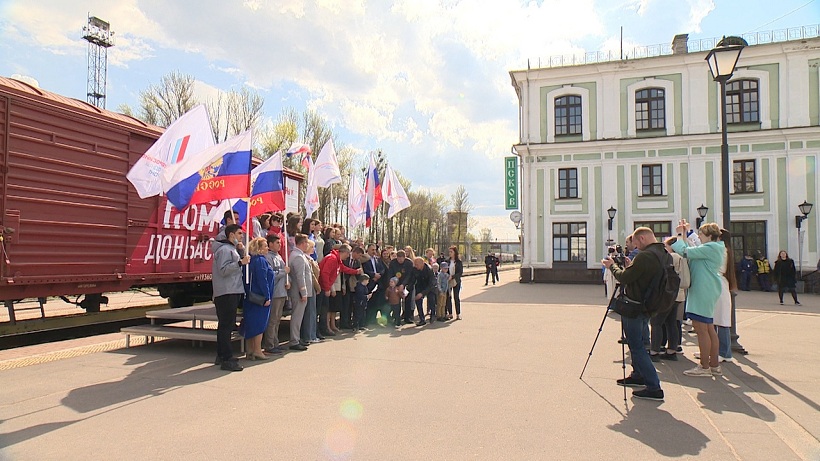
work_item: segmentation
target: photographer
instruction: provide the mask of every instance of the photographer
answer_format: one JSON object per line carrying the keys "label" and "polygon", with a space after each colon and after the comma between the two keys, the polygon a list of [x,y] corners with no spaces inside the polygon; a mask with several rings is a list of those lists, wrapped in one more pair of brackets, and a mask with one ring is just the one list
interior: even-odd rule
{"label": "photographer", "polygon": [[[616,280],[625,287],[625,294],[633,300],[642,302],[644,295],[655,277],[662,269],[659,258],[655,257],[651,252],[665,253],[664,246],[658,243],[651,228],[641,227],[634,231],[631,237],[632,244],[640,251],[628,267],[624,267],[615,263],[614,259],[610,257],[602,260],[602,264],[612,272]],[[663,400],[664,396],[657,373],[643,343],[643,333],[644,325],[648,323],[647,314],[643,313],[634,318],[622,317],[622,326],[630,352],[633,370],[628,378],[616,380],[619,385],[630,387],[646,386],[644,389],[633,391],[632,395],[638,398],[654,400]]]}
{"label": "photographer", "polygon": [[[614,295],[618,285],[617,281],[611,271],[604,267],[602,276],[605,287],[605,296],[608,300]],[[615,263],[623,267],[625,264],[619,262],[617,248],[621,248],[619,244],[617,247],[613,246],[608,247],[607,259],[608,258],[614,259]],[[623,255],[621,251],[621,256]]]}

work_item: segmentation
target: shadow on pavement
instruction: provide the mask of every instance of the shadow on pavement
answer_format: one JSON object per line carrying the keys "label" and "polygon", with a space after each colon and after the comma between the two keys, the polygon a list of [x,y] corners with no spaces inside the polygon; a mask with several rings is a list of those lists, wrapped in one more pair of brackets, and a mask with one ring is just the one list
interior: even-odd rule
{"label": "shadow on pavement", "polygon": [[[61,404],[80,413],[88,413],[100,410],[108,411],[113,407],[156,396],[185,385],[202,382],[220,377],[226,373],[213,366],[202,367],[203,352],[192,355],[193,360],[181,360],[179,355],[168,355],[169,350],[182,347],[187,349],[186,353],[190,355],[190,345],[179,342],[169,342],[169,344],[156,343],[149,345],[109,352],[109,354],[130,354],[124,365],[142,364],[121,380],[95,384],[71,390],[68,395],[61,400]],[[0,433],[0,446],[7,447],[41,436],[96,416],[92,414],[76,420],[48,423],[33,426],[8,433]]]}
{"label": "shadow on pavement", "polygon": [[636,401],[621,422],[606,426],[610,429],[632,438],[653,449],[661,455],[668,457],[696,456],[705,448],[710,440],[706,435],[690,425],[674,417],[669,413],[658,408],[658,404],[651,402]]}
{"label": "shadow on pavement", "polygon": [[73,421],[67,421],[47,423],[33,426],[8,433],[4,433],[0,434],[0,440],[2,440],[0,447],[9,447],[28,440],[44,435],[56,430],[66,427],[81,420],[75,420]]}
{"label": "shadow on pavement", "polygon": [[[152,344],[118,351],[118,353],[134,354],[126,360],[125,365],[141,364],[122,379],[118,381],[100,383],[74,389],[61,401],[62,404],[80,413],[86,413],[129,402],[154,397],[183,386],[219,378],[227,373],[212,365],[202,366],[204,352],[191,354],[190,346],[186,347],[188,357],[182,358],[179,354],[169,355],[169,349],[179,348],[181,344]],[[207,357],[212,357],[210,350]]]}
{"label": "shadow on pavement", "polygon": [[[735,360],[744,365],[748,366],[756,372],[760,374],[764,378],[758,378],[745,374],[743,381],[750,387],[757,392],[764,393],[779,394],[764,380],[767,380],[775,384],[785,391],[797,398],[816,411],[820,411],[820,405],[815,401],[804,395],[770,374],[761,369],[757,363],[749,359],[749,356],[736,356]],[[767,393],[766,386],[772,391]]]}

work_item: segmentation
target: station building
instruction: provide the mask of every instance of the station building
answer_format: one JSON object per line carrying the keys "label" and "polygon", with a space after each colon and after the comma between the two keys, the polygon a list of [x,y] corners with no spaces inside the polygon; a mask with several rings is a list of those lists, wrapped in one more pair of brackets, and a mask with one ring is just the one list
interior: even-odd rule
{"label": "station building", "polygon": [[[609,238],[620,245],[638,225],[652,228],[659,239],[673,234],[678,219],[685,218],[694,224],[701,204],[709,209],[705,221],[721,223],[721,109],[719,84],[714,81],[705,58],[717,40],[688,41],[687,35],[678,35],[670,46],[643,50],[642,56],[611,59],[592,53],[571,62],[550,60],[551,66],[509,72],[519,100],[519,141],[512,150],[520,158],[523,255],[521,281],[600,282],[601,264]],[[795,218],[803,201],[818,205],[818,157],[820,153],[820,37],[817,26],[743,37],[751,44],[743,49],[731,80],[727,84],[727,120],[731,175],[731,227],[736,255],[764,253],[772,262],[783,249],[808,272],[815,271],[818,260],[820,209],[815,208],[801,224],[802,259],[798,253],[798,231]],[[617,210],[609,231],[608,209]]]}

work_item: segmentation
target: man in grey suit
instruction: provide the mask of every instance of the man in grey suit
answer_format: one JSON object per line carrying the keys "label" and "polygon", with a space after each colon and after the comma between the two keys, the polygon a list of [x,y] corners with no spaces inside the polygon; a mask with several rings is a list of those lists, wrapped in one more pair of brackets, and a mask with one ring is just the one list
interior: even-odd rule
{"label": "man in grey suit", "polygon": [[299,351],[303,351],[308,348],[300,343],[300,331],[308,298],[315,295],[312,279],[312,270],[310,265],[306,259],[308,237],[302,233],[294,235],[295,247],[289,256],[288,264],[290,268],[291,285],[290,286],[289,294],[293,308],[292,309],[290,327],[291,339],[289,349]]}

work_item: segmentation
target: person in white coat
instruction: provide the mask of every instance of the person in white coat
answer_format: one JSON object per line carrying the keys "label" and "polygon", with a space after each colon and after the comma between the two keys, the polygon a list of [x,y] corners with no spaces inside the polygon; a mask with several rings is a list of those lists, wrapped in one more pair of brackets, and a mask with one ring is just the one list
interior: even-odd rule
{"label": "person in white coat", "polygon": [[732,293],[737,291],[737,283],[735,269],[735,262],[731,244],[731,233],[725,229],[721,229],[721,234],[720,239],[724,242],[726,249],[721,270],[721,282],[722,290],[715,307],[714,320],[714,324],[717,330],[719,342],[719,362],[732,362],[732,358],[730,329],[732,320],[731,315]]}

